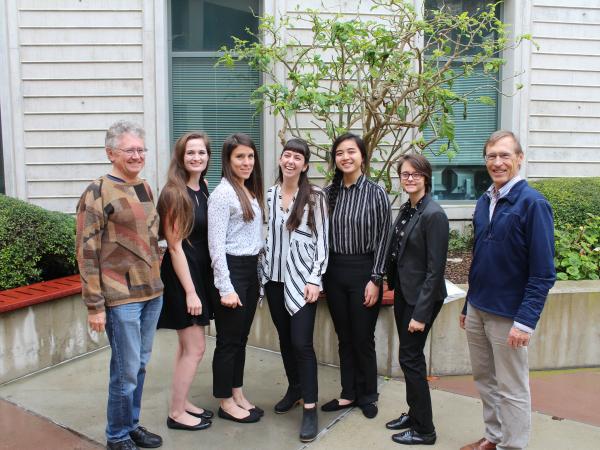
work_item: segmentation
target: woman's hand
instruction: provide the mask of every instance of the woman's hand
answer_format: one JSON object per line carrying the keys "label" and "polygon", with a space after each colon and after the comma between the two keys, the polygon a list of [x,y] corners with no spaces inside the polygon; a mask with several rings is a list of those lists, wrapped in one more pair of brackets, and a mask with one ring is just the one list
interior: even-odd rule
{"label": "woman's hand", "polygon": [[243,306],[241,302],[237,293],[233,292],[221,297],[221,304],[226,307],[231,308],[235,308],[239,306]]}
{"label": "woman's hand", "polygon": [[365,300],[363,305],[367,307],[371,307],[376,304],[379,296],[379,289],[381,288],[371,281],[369,281],[365,287],[364,296]]}
{"label": "woman's hand", "polygon": [[413,319],[411,319],[408,326],[408,330],[411,334],[412,333],[416,331],[423,332],[425,327],[425,323],[420,322]]}
{"label": "woman's hand", "polygon": [[316,285],[308,283],[307,283],[304,288],[304,298],[307,303],[313,303],[318,300],[318,299],[320,292],[320,287]]}
{"label": "woman's hand", "polygon": [[202,312],[202,305],[200,299],[195,291],[186,294],[186,298],[187,310],[188,313],[194,316],[200,315]]}

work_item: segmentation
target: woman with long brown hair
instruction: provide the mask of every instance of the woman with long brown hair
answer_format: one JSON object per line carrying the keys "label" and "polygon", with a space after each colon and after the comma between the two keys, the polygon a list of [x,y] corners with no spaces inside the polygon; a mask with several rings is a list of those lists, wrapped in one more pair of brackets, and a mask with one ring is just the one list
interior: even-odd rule
{"label": "woman with long brown hair", "polygon": [[318,299],[321,289],[321,279],[327,267],[328,253],[328,219],[325,195],[321,189],[309,183],[308,175],[310,151],[305,140],[294,138],[286,142],[279,160],[279,175],[276,184],[267,191],[267,205],[269,214],[265,253],[262,259],[262,278],[272,319],[278,332],[282,357],[288,381],[287,394],[273,407],[276,414],[286,413],[302,399],[304,403],[302,424],[300,430],[300,441],[307,442],[314,440],[319,432],[316,405],[318,392],[317,373],[317,361],[313,346],[313,333]]}
{"label": "woman with long brown hair", "polygon": [[245,348],[258,301],[259,285],[257,268],[258,254],[262,248],[263,187],[262,176],[257,149],[251,138],[243,133],[235,133],[224,140],[222,151],[222,179],[211,195],[208,204],[208,222],[209,248],[215,276],[215,283],[221,298],[213,303],[217,338],[213,361],[213,395],[220,400],[219,417],[241,423],[257,422],[265,412],[249,402],[242,391],[245,360]]}
{"label": "woman with long brown hair", "polygon": [[167,240],[168,250],[161,263],[161,277],[165,286],[163,306],[157,328],[168,328],[178,330],[178,343],[172,385],[170,409],[166,425],[172,429],[199,430],[210,426],[213,413],[193,405],[188,399],[189,389],[205,350],[205,326],[209,324],[211,317],[211,299],[216,296],[208,248],[207,219],[208,188],[205,178],[211,153],[209,137],[201,132],[189,132],[177,140],[169,168],[167,182],[160,195],[157,207],[160,218],[160,237]]}

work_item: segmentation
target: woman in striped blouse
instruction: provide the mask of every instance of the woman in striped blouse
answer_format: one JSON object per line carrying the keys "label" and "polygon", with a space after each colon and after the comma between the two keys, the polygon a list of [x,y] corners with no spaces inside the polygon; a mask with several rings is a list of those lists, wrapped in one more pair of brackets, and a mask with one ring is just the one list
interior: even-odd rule
{"label": "woman in striped blouse", "polygon": [[285,396],[273,408],[278,415],[287,412],[302,399],[304,403],[303,419],[300,431],[300,441],[307,442],[314,440],[318,431],[316,408],[317,394],[317,363],[313,345],[313,334],[317,301],[321,288],[321,278],[327,266],[328,254],[328,219],[325,195],[321,189],[310,184],[308,180],[308,164],[310,153],[308,145],[302,139],[291,139],[285,145],[279,161],[279,175],[276,184],[267,191],[267,205],[269,216],[266,242],[262,265],[262,278],[272,318],[278,332],[283,362],[289,385]]}
{"label": "woman in striped blouse", "polygon": [[332,145],[331,163],[335,171],[331,186],[326,187],[329,203],[330,225],[331,232],[329,266],[325,279],[325,287],[329,309],[339,341],[339,351],[342,391],[340,397],[322,405],[322,411],[334,411],[358,405],[366,418],[374,418],[377,414],[377,368],[374,333],[382,296],[382,281],[385,270],[385,245],[390,228],[391,216],[389,200],[384,189],[367,178],[363,172],[367,154],[365,145],[361,138],[351,133],[347,133],[338,137]]}

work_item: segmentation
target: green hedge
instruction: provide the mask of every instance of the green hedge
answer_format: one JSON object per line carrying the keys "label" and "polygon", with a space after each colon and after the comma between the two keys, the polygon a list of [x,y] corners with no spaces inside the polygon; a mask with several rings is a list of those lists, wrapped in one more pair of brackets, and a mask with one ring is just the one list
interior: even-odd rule
{"label": "green hedge", "polygon": [[529,184],[543,194],[548,200],[552,206],[554,212],[555,228],[561,228],[569,224],[577,227],[582,225],[587,221],[589,214],[596,215],[600,213],[600,178],[560,178],[543,180],[531,182]]}
{"label": "green hedge", "polygon": [[44,280],[48,280],[76,273],[75,244],[75,222],[74,218],[66,214],[48,211],[40,207],[0,194],[0,290],[8,289],[25,285]]}

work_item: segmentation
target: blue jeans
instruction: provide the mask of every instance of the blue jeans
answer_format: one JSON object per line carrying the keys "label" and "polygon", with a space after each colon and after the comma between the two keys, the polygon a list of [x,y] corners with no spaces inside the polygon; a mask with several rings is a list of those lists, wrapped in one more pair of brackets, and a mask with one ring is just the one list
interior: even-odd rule
{"label": "blue jeans", "polygon": [[154,336],[162,305],[162,295],[148,301],[132,303],[106,308],[106,330],[112,351],[110,365],[109,393],[108,397],[106,434],[108,442],[116,442],[129,439],[129,433],[139,427],[139,418],[141,406],[141,400],[147,364],[150,358]]}

